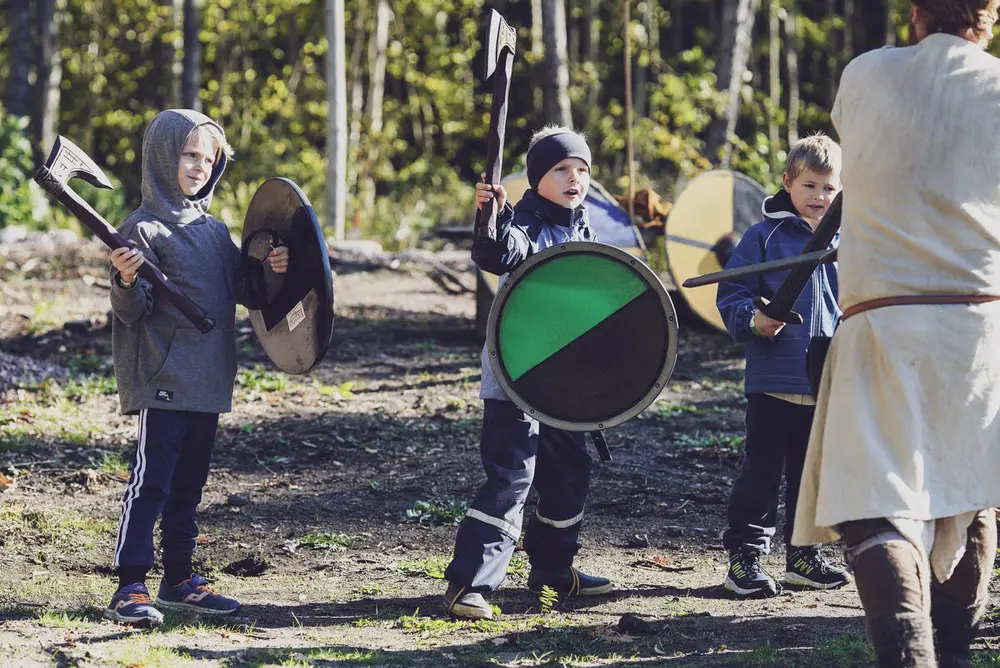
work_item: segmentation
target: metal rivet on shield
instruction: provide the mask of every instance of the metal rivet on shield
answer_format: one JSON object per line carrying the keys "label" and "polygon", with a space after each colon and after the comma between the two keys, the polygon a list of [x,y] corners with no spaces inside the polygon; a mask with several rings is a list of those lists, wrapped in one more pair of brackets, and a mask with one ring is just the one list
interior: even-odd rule
{"label": "metal rivet on shield", "polygon": [[660,388],[661,386],[661,384],[660,383],[656,383],[655,386],[656,388]]}
{"label": "metal rivet on shield", "polygon": [[599,428],[603,429],[604,426],[603,423],[599,423],[598,426]]}
{"label": "metal rivet on shield", "polygon": [[564,244],[562,247],[561,245],[561,250],[565,250],[566,248],[566,247]]}
{"label": "metal rivet on shield", "polygon": [[490,355],[493,356],[497,355],[496,354],[496,352],[494,351],[490,351]]}

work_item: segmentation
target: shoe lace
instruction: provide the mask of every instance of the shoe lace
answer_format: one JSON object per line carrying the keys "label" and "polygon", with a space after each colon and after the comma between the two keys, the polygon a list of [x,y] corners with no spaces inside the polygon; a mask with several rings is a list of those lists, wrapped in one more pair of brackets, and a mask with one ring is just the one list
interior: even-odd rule
{"label": "shoe lace", "polygon": [[733,561],[738,564],[747,577],[751,579],[755,578],[762,570],[759,558],[755,555],[741,552],[734,556]]}
{"label": "shoe lace", "polygon": [[803,549],[793,554],[793,563],[797,562],[801,560],[810,567],[824,573],[831,569],[828,563],[816,549]]}
{"label": "shoe lace", "polygon": [[131,592],[127,594],[130,601],[135,604],[150,604],[150,598],[147,593],[135,592]]}

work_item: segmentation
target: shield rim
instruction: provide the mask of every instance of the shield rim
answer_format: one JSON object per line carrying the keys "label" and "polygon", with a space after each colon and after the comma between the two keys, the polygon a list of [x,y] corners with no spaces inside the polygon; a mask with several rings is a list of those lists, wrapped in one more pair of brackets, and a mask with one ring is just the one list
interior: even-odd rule
{"label": "shield rim", "polygon": [[686,288],[681,284],[692,276],[677,271],[678,255],[698,252],[693,246],[677,240],[676,236],[671,240],[671,218],[677,209],[677,205],[686,193],[690,194],[692,185],[714,178],[724,177],[728,179],[730,206],[728,230],[721,230],[718,238],[697,238],[698,234],[692,235],[695,241],[705,244],[701,257],[711,253],[710,247],[723,235],[728,232],[738,232],[742,235],[754,224],[764,217],[749,221],[742,231],[734,215],[736,198],[737,182],[741,181],[759,192],[762,202],[768,195],[767,189],[754,179],[740,172],[729,169],[712,169],[700,173],[686,183],[674,199],[674,208],[667,220],[663,242],[663,248],[667,262],[668,273],[682,299],[688,307],[702,322],[718,331],[727,332],[726,327],[716,307],[714,298],[701,288]]}
{"label": "shield rim", "polygon": [[[575,241],[555,245],[531,256],[515,269],[498,287],[487,321],[486,349],[491,367],[498,382],[509,399],[530,417],[546,425],[574,432],[584,432],[601,430],[619,425],[635,417],[655,401],[662,392],[670,378],[676,365],[679,339],[679,329],[676,311],[668,293],[657,275],[640,259],[614,246],[597,242]],[[515,391],[497,354],[499,317],[511,293],[510,287],[537,266],[566,253],[588,253],[610,256],[633,270],[656,291],[667,318],[668,330],[666,358],[654,384],[632,407],[608,419],[598,422],[569,421],[552,416],[528,404]]]}
{"label": "shield rim", "polygon": [[[322,284],[330,303],[330,315],[328,323],[324,323],[328,332],[323,338],[323,345],[317,357],[309,367],[301,370],[291,370],[284,368],[273,359],[264,345],[253,319],[248,317],[256,338],[270,361],[283,372],[298,375],[308,373],[317,367],[325,358],[332,342],[334,319],[334,305],[335,297],[332,279],[332,270],[329,259],[329,251],[323,253],[323,279]],[[257,187],[244,215],[243,224],[241,231],[241,248],[246,239],[246,226],[247,214],[252,207],[254,198],[267,183],[273,181],[279,181],[290,187],[306,208],[318,239],[326,246],[326,239],[311,202],[299,186],[293,181],[285,177],[270,177],[264,181]],[[248,313],[261,313],[259,309],[248,309]]]}

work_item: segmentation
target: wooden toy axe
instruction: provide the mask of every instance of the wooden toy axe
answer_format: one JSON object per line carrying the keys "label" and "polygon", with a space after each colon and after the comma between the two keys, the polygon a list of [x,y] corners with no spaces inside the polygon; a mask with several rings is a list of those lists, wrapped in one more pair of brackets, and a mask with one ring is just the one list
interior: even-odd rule
{"label": "wooden toy axe", "polygon": [[[491,9],[487,26],[484,82],[494,77],[494,89],[487,147],[486,177],[489,184],[499,184],[502,174],[502,164],[512,67],[516,38],[516,32],[495,9]],[[495,241],[497,237],[496,220],[498,213],[495,198],[484,203],[477,215],[474,235],[477,240]]]}
{"label": "wooden toy axe", "polygon": [[[73,178],[80,178],[99,188],[113,189],[111,182],[85,152],[64,137],[58,136],[46,162],[34,175],[34,180],[72,212],[80,222],[90,229],[110,248],[132,248],[127,240],[69,186],[67,182]],[[138,275],[152,284],[154,288],[180,310],[184,316],[204,334],[214,327],[214,320],[199,306],[193,302],[155,266],[149,262],[143,262],[138,271]]]}

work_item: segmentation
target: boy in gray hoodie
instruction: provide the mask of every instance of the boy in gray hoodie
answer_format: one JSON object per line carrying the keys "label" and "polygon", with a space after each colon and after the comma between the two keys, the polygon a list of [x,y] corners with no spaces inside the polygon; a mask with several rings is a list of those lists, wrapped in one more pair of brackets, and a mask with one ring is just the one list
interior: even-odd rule
{"label": "boy in gray hoodie", "polygon": [[[134,245],[132,249],[117,249],[110,254],[113,359],[122,413],[138,415],[138,442],[123,505],[114,558],[119,587],[105,612],[108,618],[129,624],[155,626],[164,618],[151,601],[144,580],[154,561],[153,532],[159,515],[164,576],[155,602],[158,606],[215,615],[230,614],[240,607],[236,600],[213,593],[204,578],[193,573],[192,558],[198,531],[194,516],[206,481],[220,413],[230,411],[237,365],[234,331],[236,304],[247,302],[250,279],[239,268],[240,253],[224,223],[208,214],[211,197],[232,152],[220,125],[192,110],[166,110],[157,115],[146,130],[142,145],[142,204],[124,220],[118,231]],[[144,261],[153,263],[194,301],[215,318],[215,328],[204,335],[191,325],[176,307],[153,292],[152,286],[136,274]],[[277,274],[288,270],[288,250],[281,246],[270,253],[266,261]]]}

